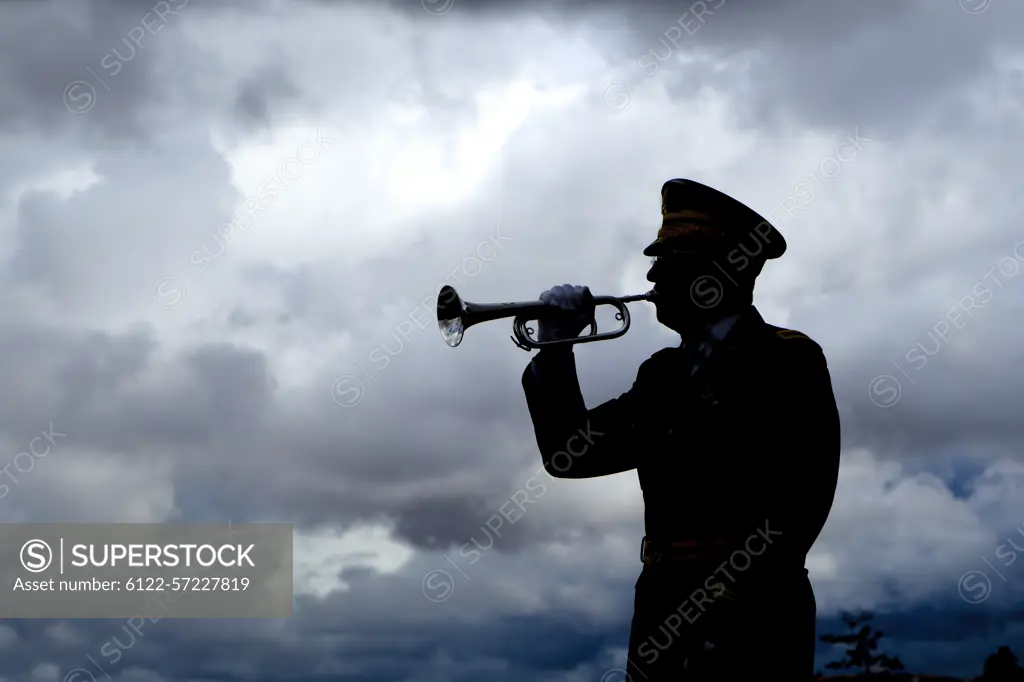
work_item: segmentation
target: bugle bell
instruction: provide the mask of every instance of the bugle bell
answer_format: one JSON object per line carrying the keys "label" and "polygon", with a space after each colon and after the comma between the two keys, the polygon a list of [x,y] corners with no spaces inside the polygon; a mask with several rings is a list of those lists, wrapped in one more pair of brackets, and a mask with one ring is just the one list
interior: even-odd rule
{"label": "bugle bell", "polygon": [[534,329],[527,325],[529,321],[557,312],[549,305],[541,301],[482,304],[463,302],[453,287],[446,285],[439,291],[437,306],[438,325],[443,339],[451,348],[460,344],[466,330],[474,325],[493,320],[514,317],[512,338],[518,347],[528,351],[558,345],[566,345],[613,339],[621,336],[627,332],[630,326],[630,316],[626,304],[638,301],[649,301],[654,297],[653,290],[643,294],[623,297],[594,296],[594,306],[609,305],[617,309],[615,319],[622,322],[621,328],[611,332],[598,333],[596,321],[591,320],[589,334],[574,338],[540,341],[533,338]]}

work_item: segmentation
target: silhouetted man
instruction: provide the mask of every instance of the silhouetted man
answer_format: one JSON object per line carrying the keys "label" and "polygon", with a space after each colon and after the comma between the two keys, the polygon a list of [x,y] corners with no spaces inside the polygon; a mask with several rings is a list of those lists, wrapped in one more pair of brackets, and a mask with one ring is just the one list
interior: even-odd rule
{"label": "silhouetted man", "polygon": [[[804,334],[766,324],[752,304],[754,283],[765,261],[780,257],[787,247],[781,234],[761,216],[734,199],[700,183],[677,179],[662,186],[662,225],[657,238],[643,253],[655,258],[647,277],[654,285],[658,321],[681,334],[681,346],[661,350],[642,363],[631,390],[588,411],[581,394],[571,345],[540,350],[523,374],[523,385],[544,464],[552,477],[591,478],[637,469],[645,501],[645,536],[641,547],[642,571],[637,582],[627,668],[632,682],[718,678],[812,680],[816,606],[804,559],[824,525],[833,501],[839,468],[840,426],[829,372],[821,347]],[[539,321],[539,340],[577,337],[593,318],[594,304],[588,288],[563,285],[544,292],[540,298],[552,306],[552,314]]]}

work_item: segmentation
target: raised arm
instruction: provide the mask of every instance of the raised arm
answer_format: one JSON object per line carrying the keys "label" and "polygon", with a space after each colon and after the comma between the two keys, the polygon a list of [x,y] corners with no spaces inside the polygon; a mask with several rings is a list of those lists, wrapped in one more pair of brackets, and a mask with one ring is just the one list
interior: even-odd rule
{"label": "raised arm", "polygon": [[575,359],[571,350],[541,350],[523,373],[522,383],[545,470],[554,477],[578,479],[598,477],[622,472],[637,468],[636,455],[643,450],[635,424],[640,377],[644,372],[644,365],[631,390],[590,410],[586,408],[577,377]]}

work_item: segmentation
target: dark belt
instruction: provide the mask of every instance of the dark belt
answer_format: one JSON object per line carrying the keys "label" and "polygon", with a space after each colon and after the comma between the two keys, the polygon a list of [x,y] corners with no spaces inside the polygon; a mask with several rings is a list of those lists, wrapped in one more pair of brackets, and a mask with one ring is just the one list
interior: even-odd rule
{"label": "dark belt", "polygon": [[[646,566],[663,565],[673,565],[685,570],[701,570],[707,566],[722,561],[742,545],[742,539],[734,536],[715,536],[703,539],[665,541],[655,540],[645,536],[641,545],[641,562]],[[806,581],[808,574],[805,566],[806,556],[775,556],[771,562],[767,562],[751,576],[757,582],[767,581],[775,582]]]}
{"label": "dark belt", "polygon": [[707,561],[736,547],[736,538],[722,536],[699,540],[686,540],[664,541],[654,540],[646,536],[642,539],[641,552],[641,562],[645,564],[678,563],[687,563]]}

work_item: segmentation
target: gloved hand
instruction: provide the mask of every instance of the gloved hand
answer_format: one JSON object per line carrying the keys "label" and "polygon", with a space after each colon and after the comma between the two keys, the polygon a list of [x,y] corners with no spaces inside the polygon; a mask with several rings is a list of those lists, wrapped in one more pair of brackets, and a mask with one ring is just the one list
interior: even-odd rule
{"label": "gloved hand", "polygon": [[576,337],[594,321],[595,302],[588,287],[565,284],[553,287],[540,295],[540,300],[552,307],[551,313],[540,317],[538,323],[537,340],[542,342]]}

